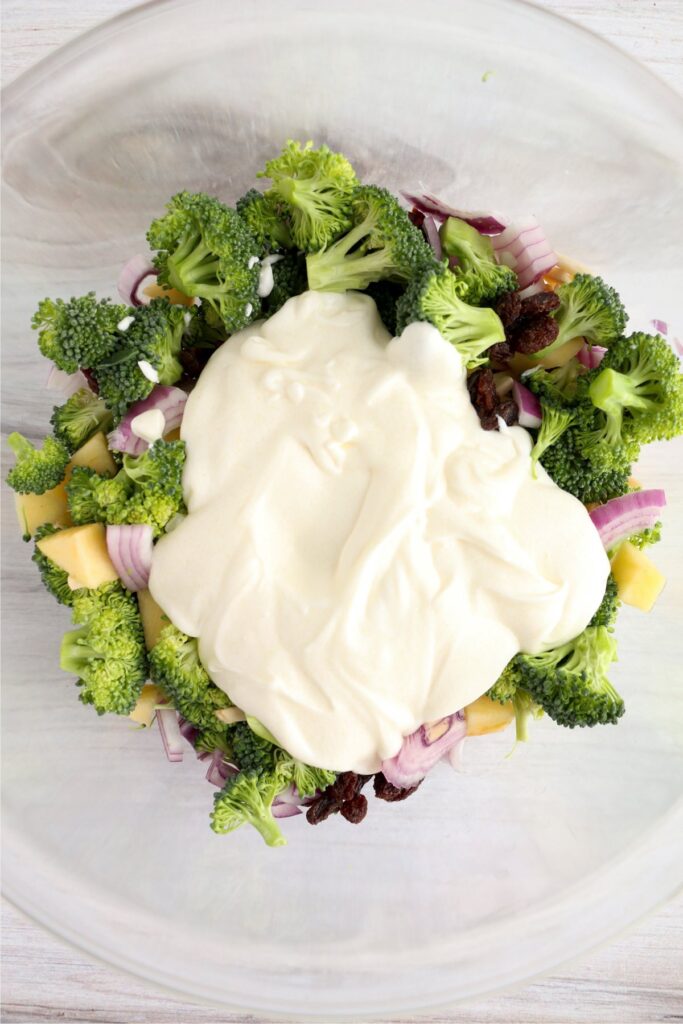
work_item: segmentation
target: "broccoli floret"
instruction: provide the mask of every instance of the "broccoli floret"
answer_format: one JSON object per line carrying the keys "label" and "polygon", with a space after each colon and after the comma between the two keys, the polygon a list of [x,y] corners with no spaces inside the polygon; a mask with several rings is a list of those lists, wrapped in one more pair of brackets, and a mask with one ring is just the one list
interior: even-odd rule
{"label": "broccoli floret", "polygon": [[235,211],[226,207],[215,198],[202,193],[180,192],[168,203],[166,215],[153,222],[147,236],[150,246],[157,251],[155,264],[159,272],[159,282],[175,288],[187,295],[199,298],[210,306],[229,332],[240,330],[260,314],[258,257],[262,256],[262,247],[242,217]]}
{"label": "broccoli floret", "polygon": [[68,574],[40,551],[36,543],[48,535],[49,536],[61,531],[52,524],[46,523],[37,528],[34,538],[36,542],[32,559],[37,566],[44,586],[53,597],[60,603],[68,606],[72,606],[74,592],[68,584]]}
{"label": "broccoli floret", "polygon": [[375,186],[361,186],[353,192],[351,207],[353,227],[324,250],[307,256],[308,281],[310,289],[342,292],[351,289],[363,290],[373,282],[386,279],[407,283],[420,270],[433,264],[433,252],[421,233],[388,190]]}
{"label": "broccoli floret", "polygon": [[[147,397],[157,383],[170,386],[179,380],[183,371],[179,358],[184,335],[196,314],[196,310],[172,305],[164,298],[156,298],[148,305],[136,308],[132,325],[119,338],[120,346],[94,369],[100,393],[106,404],[118,417],[122,416],[130,405]],[[143,372],[142,363],[147,372]]]}
{"label": "broccoli floret", "polygon": [[367,294],[374,300],[383,323],[392,336],[397,336],[397,304],[404,291],[402,285],[386,280],[372,283],[367,287]]}
{"label": "broccoli floret", "polygon": [[431,322],[458,351],[468,369],[474,368],[486,362],[486,351],[494,344],[505,339],[504,327],[493,309],[470,306],[460,298],[464,286],[445,266],[433,263],[427,270],[415,276],[397,304],[397,331],[402,332],[409,323],[420,320]]}
{"label": "broccoli floret", "polygon": [[209,750],[220,749],[228,752],[227,734],[229,729],[217,719],[215,711],[232,705],[225,693],[212,683],[200,660],[197,640],[189,637],[172,625],[168,625],[161,631],[159,639],[149,654],[150,677],[169,697],[180,714],[200,731],[197,746]]}
{"label": "broccoli floret", "polygon": [[211,815],[211,828],[218,834],[226,834],[231,832],[245,824],[250,824],[260,833],[266,844],[272,847],[286,845],[286,841],[271,811],[273,800],[289,782],[282,778],[278,772],[262,773],[251,771],[240,771],[237,775],[228,779],[223,789],[214,795],[214,809]]}
{"label": "broccoli floret", "polygon": [[442,224],[440,234],[443,250],[449,256],[457,257],[458,262],[452,271],[465,287],[462,296],[465,301],[475,306],[492,304],[504,294],[517,288],[518,284],[516,275],[512,269],[497,262],[490,239],[462,220],[450,217]]}
{"label": "broccoli floret", "polygon": [[264,252],[270,252],[282,249],[291,249],[294,244],[291,232],[289,215],[283,204],[271,195],[266,195],[253,188],[236,202],[236,211],[245,221],[251,231],[262,247]]}
{"label": "broccoli floret", "polygon": [[88,467],[75,467],[66,488],[70,514],[75,525],[97,521],[111,524],[150,524],[155,536],[159,535],[173,516],[184,511],[182,487],[182,473],[185,457],[185,444],[181,441],[168,442],[159,440],[140,456],[124,455],[122,469],[112,478],[104,477]]}
{"label": "broccoli floret", "polygon": [[81,297],[73,297],[67,301],[46,299],[42,301],[32,319],[32,327],[39,332],[39,351],[67,373],[74,373],[81,367],[88,368],[96,366],[100,361],[111,353],[118,344],[117,325],[129,311],[126,306],[113,304],[107,299],[97,300],[93,291]]}
{"label": "broccoli floret", "polygon": [[588,626],[595,627],[602,626],[612,631],[615,623],[620,605],[617,586],[614,576],[610,573],[607,580],[605,594],[601,603],[590,622]]}
{"label": "broccoli floret", "polygon": [[543,708],[533,700],[530,694],[523,689],[517,688],[512,698],[512,702],[515,714],[516,742],[529,742],[529,726],[532,720],[538,719],[542,717],[544,713]]}
{"label": "broccoli floret", "polygon": [[642,445],[656,440],[669,439],[683,432],[683,379],[678,358],[662,337],[636,333],[613,342],[596,371],[592,371],[586,380],[588,397],[600,412],[597,438],[612,448],[616,445]]}
{"label": "broccoli floret", "polygon": [[254,732],[246,722],[241,722],[234,725],[230,730],[230,741],[233,760],[241,770],[262,773],[272,772],[275,767],[277,758],[280,753],[280,749]]}
{"label": "broccoli floret", "polygon": [[303,258],[297,254],[288,254],[273,264],[272,268],[274,283],[272,291],[263,301],[264,313],[268,318],[273,315],[292,297],[298,295],[305,291],[307,286],[305,262]]}
{"label": "broccoli floret", "polygon": [[78,449],[93,435],[99,431],[109,431],[113,422],[113,416],[103,399],[85,387],[76,392],[62,405],[54,408],[51,420],[55,436],[64,443],[70,453]]}
{"label": "broccoli floret", "polygon": [[548,474],[558,486],[572,494],[585,504],[596,502],[602,504],[610,499],[627,493],[629,487],[628,483],[631,472],[630,460],[622,450],[615,450],[611,466],[602,466],[586,458],[581,449],[581,435],[574,427],[570,427],[557,442],[545,451],[540,461]]}
{"label": "broccoli floret", "polygon": [[8,473],[6,481],[11,488],[20,494],[41,494],[56,487],[64,477],[69,457],[69,451],[62,441],[50,436],[45,439],[42,448],[37,448],[19,433],[13,432],[7,437],[7,442],[16,457],[16,464]]}
{"label": "broccoli floret", "polygon": [[337,777],[336,773],[332,771],[313,767],[297,760],[293,760],[292,782],[298,793],[302,797],[315,796],[318,792],[322,792],[334,783]]}
{"label": "broccoli floret", "polygon": [[647,528],[633,535],[628,538],[629,542],[634,546],[639,549],[658,543],[661,539],[662,522],[657,521],[652,528]]}
{"label": "broccoli floret", "polygon": [[514,658],[505,668],[496,682],[487,692],[487,696],[491,699],[503,704],[507,703],[514,697],[519,682]]}
{"label": "broccoli floret", "polygon": [[268,162],[258,176],[271,179],[273,183],[265,196],[278,207],[285,209],[291,226],[291,235],[297,247],[305,252],[315,252],[324,248],[352,226],[352,195],[358,183],[354,169],[342,154],[334,153],[325,145],[315,149],[310,141],[304,146],[289,139],[280,156]]}
{"label": "broccoli floret", "polygon": [[624,711],[624,702],[607,678],[607,672],[612,662],[616,660],[616,641],[607,626],[588,626],[577,638],[550,651],[534,655],[522,654],[517,656],[516,663],[521,688],[557,723],[571,728],[615,723]]}
{"label": "broccoli floret", "polygon": [[577,274],[572,281],[559,287],[556,293],[560,299],[560,306],[552,314],[559,327],[558,337],[548,346],[536,353],[533,358],[539,359],[558,349],[568,341],[583,336],[591,345],[608,346],[623,333],[628,317],[618,294],[600,278],[587,274]]}
{"label": "broccoli floret", "polygon": [[541,401],[542,415],[541,425],[538,431],[531,453],[533,472],[536,476],[536,467],[538,462],[544,454],[552,445],[556,444],[572,423],[575,414],[572,409],[564,408],[557,404]]}
{"label": "broccoli floret", "polygon": [[60,665],[63,670],[79,676],[80,698],[83,703],[93,705],[99,714],[109,712],[124,715],[131,711],[147,678],[147,662],[142,624],[135,597],[124,590],[119,582],[113,582],[92,590],[81,589],[73,593],[73,621],[80,627],[64,635],[62,643]]}

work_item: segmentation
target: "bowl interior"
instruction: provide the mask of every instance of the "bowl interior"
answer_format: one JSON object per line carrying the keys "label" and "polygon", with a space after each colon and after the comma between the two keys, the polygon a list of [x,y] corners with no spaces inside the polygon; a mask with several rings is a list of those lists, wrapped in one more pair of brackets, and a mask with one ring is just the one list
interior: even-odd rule
{"label": "bowl interior", "polygon": [[[629,707],[620,727],[570,733],[541,721],[529,746],[506,761],[510,736],[470,742],[471,768],[460,777],[443,768],[407,804],[375,804],[360,830],[335,819],[313,830],[298,818],[285,824],[291,845],[271,852],[248,830],[220,840],[207,827],[212,794],[199,763],[167,764],[156,732],[141,735],[126,721],[100,719],[77,702],[72,680],[58,671],[57,650],[69,616],[44,594],[13,522],[10,494],[3,490],[5,611],[4,692],[5,887],[9,896],[37,919],[96,955],[191,996],[231,1006],[317,1018],[408,1011],[473,997],[530,976],[603,939],[671,893],[682,882],[681,793],[683,787],[680,610],[683,605],[682,442],[649,451],[638,474],[646,484],[666,487],[669,500],[663,541],[653,555],[670,580],[652,616],[625,609],[619,623],[620,660],[614,678]],[[655,317],[681,324],[680,235],[674,216],[683,196],[681,102],[649,74],[601,41],[532,7],[503,0],[331,2],[198,0],[149,5],[84,37],[12,84],[4,97],[4,428],[42,435],[54,400],[28,322],[39,297],[88,291],[113,294],[118,268],[129,255],[144,250],[144,229],[175,190],[204,188],[232,202],[251,185],[254,174],[287,136],[324,141],[348,154],[363,177],[395,188],[423,185],[463,207],[537,214],[556,248],[599,271],[621,292],[639,328]]]}

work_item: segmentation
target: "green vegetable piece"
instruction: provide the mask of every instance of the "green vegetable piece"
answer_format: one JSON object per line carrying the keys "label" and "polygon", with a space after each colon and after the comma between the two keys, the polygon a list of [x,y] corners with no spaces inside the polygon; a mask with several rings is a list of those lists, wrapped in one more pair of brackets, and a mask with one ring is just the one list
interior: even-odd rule
{"label": "green vegetable piece", "polygon": [[16,464],[8,473],[6,481],[11,488],[21,494],[41,494],[56,487],[64,477],[69,457],[69,450],[59,439],[49,436],[45,439],[42,448],[38,449],[18,432],[12,432],[6,440],[16,458]]}
{"label": "green vegetable piece", "polygon": [[476,306],[493,304],[504,294],[517,288],[517,277],[513,270],[497,262],[490,239],[462,220],[450,216],[443,224],[439,232],[443,249],[448,256],[457,257],[458,262],[452,271],[464,287],[461,296],[465,302]]}
{"label": "green vegetable piece", "polygon": [[113,415],[101,397],[94,394],[86,387],[75,392],[63,405],[54,408],[51,420],[55,436],[64,444],[71,454],[83,445],[97,432],[110,430],[113,423]]}
{"label": "green vegetable piece", "polygon": [[67,301],[46,299],[41,301],[32,320],[32,327],[39,332],[39,351],[66,373],[75,373],[80,367],[91,368],[97,365],[116,348],[119,341],[117,325],[129,311],[125,306],[113,304],[107,299],[97,300],[93,291],[81,297],[73,297]]}

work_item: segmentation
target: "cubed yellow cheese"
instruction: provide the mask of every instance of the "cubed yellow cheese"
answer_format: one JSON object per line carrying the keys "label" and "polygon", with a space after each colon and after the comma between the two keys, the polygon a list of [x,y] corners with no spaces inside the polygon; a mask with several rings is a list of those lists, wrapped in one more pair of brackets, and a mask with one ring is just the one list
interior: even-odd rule
{"label": "cubed yellow cheese", "polygon": [[665,585],[665,577],[643,552],[626,540],[619,547],[611,561],[611,568],[617,585],[618,595],[624,603],[645,611],[650,611]]}
{"label": "cubed yellow cheese", "polygon": [[38,542],[39,549],[70,576],[82,583],[86,588],[94,588],[119,578],[107,551],[105,527],[101,522],[68,528],[58,533],[44,538]]}
{"label": "cubed yellow cheese", "polygon": [[176,427],[171,430],[163,436],[165,441],[170,442],[180,440],[180,428]]}
{"label": "cubed yellow cheese", "polygon": [[143,687],[137,702],[133,711],[129,713],[129,718],[140,725],[150,728],[155,716],[156,707],[167,702],[167,698],[157,686],[148,682]]}
{"label": "cubed yellow cheese", "polygon": [[151,283],[143,289],[145,294],[151,298],[163,297],[167,298],[169,302],[175,305],[183,305],[189,307],[194,304],[194,298],[186,295],[176,289],[163,287],[155,283]]}
{"label": "cubed yellow cheese", "polygon": [[37,528],[46,523],[51,523],[59,527],[66,527],[71,525],[71,518],[69,514],[64,484],[60,482],[58,486],[40,495],[32,494],[15,494],[15,507],[22,534],[26,538],[32,537]]}
{"label": "cubed yellow cheese", "polygon": [[504,729],[515,717],[512,701],[502,704],[483,694],[480,698],[465,707],[465,716],[467,728],[467,735],[481,735]]}
{"label": "cubed yellow cheese", "polygon": [[137,595],[147,649],[150,650],[157,644],[161,630],[171,622],[154,599],[148,589],[139,591]]}
{"label": "cubed yellow cheese", "polygon": [[72,455],[67,471],[67,481],[74,466],[79,466],[91,468],[101,475],[112,476],[116,474],[117,467],[108,448],[105,433],[97,432],[87,442]]}

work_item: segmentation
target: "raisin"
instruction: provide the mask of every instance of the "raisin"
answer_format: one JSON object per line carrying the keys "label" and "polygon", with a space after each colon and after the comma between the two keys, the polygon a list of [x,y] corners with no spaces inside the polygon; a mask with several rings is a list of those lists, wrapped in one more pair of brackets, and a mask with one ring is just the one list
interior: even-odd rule
{"label": "raisin", "polygon": [[501,402],[496,411],[498,417],[502,418],[505,423],[509,426],[516,424],[518,421],[518,415],[519,411],[515,402],[511,399],[506,399]]}
{"label": "raisin", "polygon": [[525,318],[529,318],[541,314],[548,314],[559,307],[560,300],[556,293],[549,291],[543,291],[527,297],[521,301],[521,310],[520,315]]}
{"label": "raisin", "polygon": [[192,380],[197,380],[201,374],[210,357],[213,353],[212,349],[199,346],[182,349],[179,355],[179,359],[184,371],[184,375]]}
{"label": "raisin", "polygon": [[332,785],[325,792],[325,794],[329,793],[340,804],[351,799],[356,795],[358,778],[357,774],[353,772],[345,772],[340,774]]}
{"label": "raisin", "polygon": [[559,331],[559,326],[555,320],[544,314],[540,314],[527,320],[520,321],[519,327],[515,327],[513,342],[515,350],[524,354],[530,354],[535,353],[547,347],[557,338]]}
{"label": "raisin", "polygon": [[498,399],[495,388],[495,382],[492,370],[488,368],[481,368],[473,372],[468,379],[467,384],[472,403],[480,418],[485,414],[489,413],[495,409]]}
{"label": "raisin", "polygon": [[81,372],[86,379],[90,388],[94,394],[99,395],[99,385],[97,380],[92,370],[86,368],[82,368]]}
{"label": "raisin", "polygon": [[411,221],[416,227],[421,228],[424,223],[425,215],[415,207],[409,212],[408,216]]}
{"label": "raisin", "polygon": [[315,825],[325,820],[331,815],[339,811],[340,805],[338,801],[332,797],[328,796],[326,792],[314,801],[308,808],[306,815],[307,820],[309,824]]}
{"label": "raisin", "polygon": [[349,800],[343,803],[340,809],[342,816],[348,821],[353,824],[358,824],[365,818],[368,806],[366,797],[360,793]]}
{"label": "raisin", "polygon": [[488,358],[494,363],[500,366],[507,366],[513,355],[513,350],[509,342],[505,341],[494,344],[488,351]]}
{"label": "raisin", "polygon": [[388,781],[384,775],[380,772],[375,775],[373,785],[376,798],[389,802],[396,802],[404,800],[418,789],[422,780],[412,787],[406,788],[400,788],[395,786]]}
{"label": "raisin", "polygon": [[497,302],[494,308],[502,323],[504,328],[508,327],[516,321],[520,315],[522,307],[522,301],[517,291],[505,293]]}
{"label": "raisin", "polygon": [[483,430],[495,430],[499,429],[499,425],[497,412],[496,411],[485,414],[483,417],[480,417],[480,425]]}

